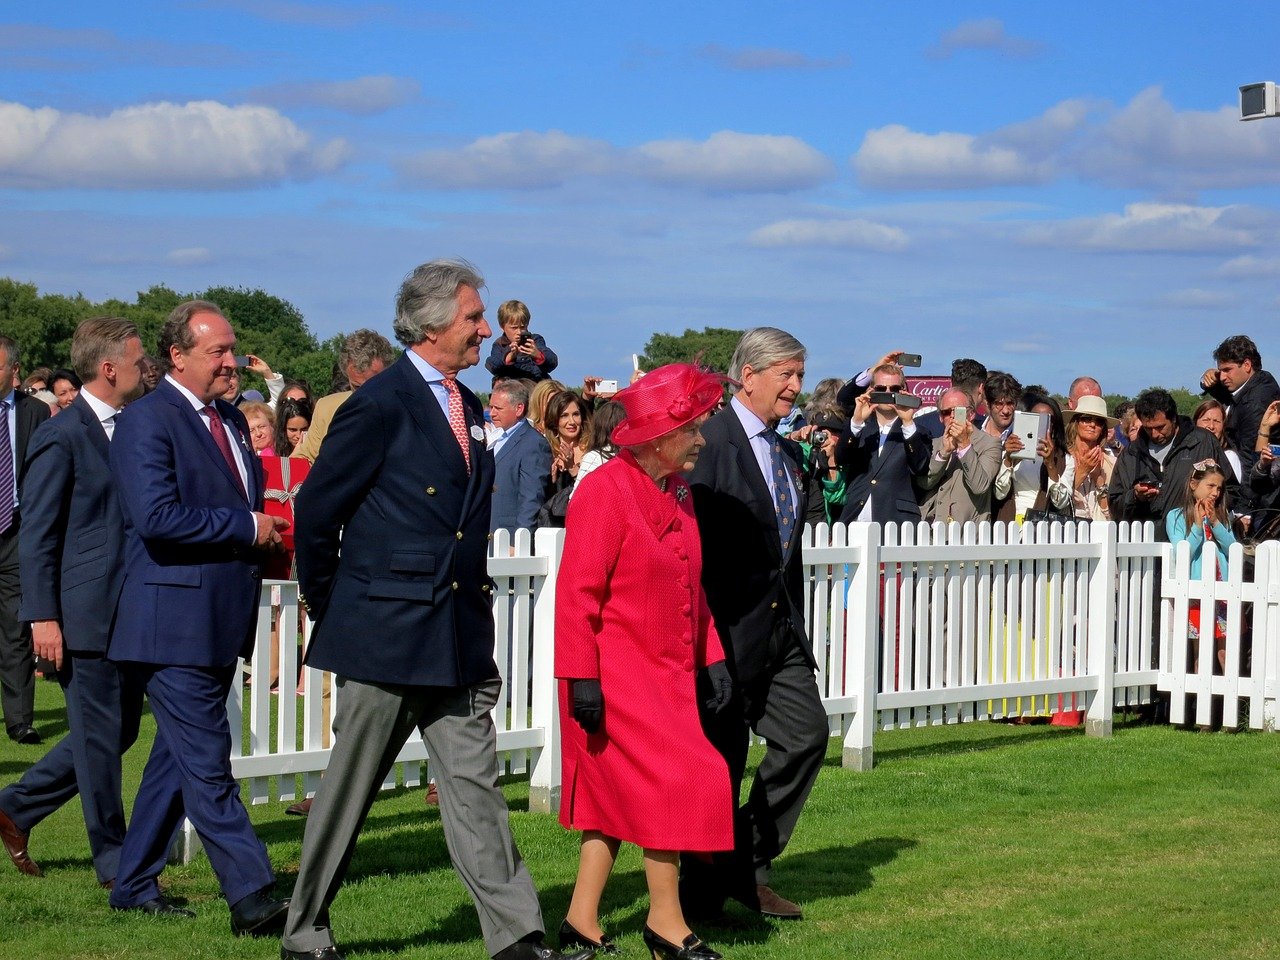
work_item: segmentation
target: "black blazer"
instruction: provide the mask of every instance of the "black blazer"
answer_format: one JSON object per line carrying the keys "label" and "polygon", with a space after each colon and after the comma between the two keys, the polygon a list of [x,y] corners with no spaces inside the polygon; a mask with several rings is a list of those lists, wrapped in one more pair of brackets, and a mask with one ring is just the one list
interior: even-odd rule
{"label": "black blazer", "polygon": [[19,509],[24,511],[23,495],[27,453],[33,436],[38,427],[51,418],[51,411],[46,403],[15,389],[15,434],[13,438],[16,453],[15,468],[18,490]]}
{"label": "black blazer", "polygon": [[22,594],[19,618],[24,621],[60,620],[65,646],[71,651],[105,653],[123,579],[123,521],[108,459],[109,447],[104,428],[82,393],[66,409],[37,429],[27,452],[19,550]]}
{"label": "black blazer", "polygon": [[835,458],[846,474],[846,502],[839,521],[846,523],[857,520],[869,497],[872,505],[872,521],[880,523],[919,521],[921,514],[913,478],[927,474],[932,441],[927,433],[917,429],[911,438],[904,438],[901,422],[895,422],[886,437],[883,451],[879,451],[879,423],[873,414],[859,434],[847,434],[837,445]]}
{"label": "black blazer", "polygon": [[409,357],[405,356],[360,388],[339,409],[295,504],[297,570],[300,589],[316,623],[306,658],[308,665],[366,682],[459,687],[495,678],[492,582],[487,573],[491,489],[494,482],[494,456],[485,448],[481,405],[473,393],[461,384],[472,469],[468,475],[461,449],[437,400]]}
{"label": "black blazer", "polygon": [[[740,680],[748,681],[764,673],[790,640],[798,642],[812,668],[817,669],[804,628],[804,584],[801,559],[801,528],[797,529],[784,553],[778,532],[775,507],[748,438],[734,409],[726,406],[701,428],[707,443],[688,478],[692,488],[703,553],[702,581],[729,666]],[[781,443],[798,497],[797,512],[801,526],[807,511],[807,485],[800,445],[784,438]]]}

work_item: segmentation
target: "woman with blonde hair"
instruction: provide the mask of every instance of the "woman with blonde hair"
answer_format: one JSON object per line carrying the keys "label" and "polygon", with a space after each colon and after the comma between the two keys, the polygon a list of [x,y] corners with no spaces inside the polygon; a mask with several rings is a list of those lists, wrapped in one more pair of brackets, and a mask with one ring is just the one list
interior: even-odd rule
{"label": "woman with blonde hair", "polygon": [[535,428],[546,435],[544,420],[547,406],[553,396],[566,390],[565,385],[556,380],[548,379],[539,382],[531,389],[530,393],[528,411],[528,418]]}
{"label": "woman with blonde hair", "polygon": [[1078,399],[1076,409],[1063,411],[1066,428],[1067,451],[1063,482],[1071,488],[1074,516],[1080,520],[1110,520],[1107,490],[1116,462],[1116,455],[1106,447],[1106,441],[1111,431],[1120,421],[1108,415],[1105,400],[1095,396],[1085,396]]}

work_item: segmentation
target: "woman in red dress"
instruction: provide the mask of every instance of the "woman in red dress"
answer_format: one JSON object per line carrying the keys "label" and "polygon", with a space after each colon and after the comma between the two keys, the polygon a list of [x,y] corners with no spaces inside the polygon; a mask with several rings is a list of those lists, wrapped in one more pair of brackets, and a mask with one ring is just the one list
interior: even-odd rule
{"label": "woman in red dress", "polygon": [[710,852],[733,849],[733,800],[726,762],[704,735],[699,713],[699,698],[714,712],[728,704],[732,683],[701,585],[701,550],[689,487],[679,473],[691,467],[704,443],[699,428],[723,394],[722,379],[685,364],[659,368],[616,396],[627,414],[612,436],[621,453],[583,480],[570,503],[556,599],[556,676],[561,679],[562,788],[561,823],[583,833],[579,870],[568,914],[560,930],[561,947],[588,946],[609,954],[619,951],[599,926],[599,902],[622,840],[642,846],[650,903],[643,940],[657,959],[712,960],[722,957],[689,930],[677,893],[679,851]]}

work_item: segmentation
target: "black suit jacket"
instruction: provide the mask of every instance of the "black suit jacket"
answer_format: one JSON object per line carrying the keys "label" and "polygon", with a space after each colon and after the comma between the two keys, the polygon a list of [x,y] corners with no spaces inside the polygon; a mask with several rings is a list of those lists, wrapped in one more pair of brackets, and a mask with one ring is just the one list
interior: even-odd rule
{"label": "black suit jacket", "polygon": [[494,457],[485,447],[481,404],[472,392],[460,385],[469,436],[470,474],[444,412],[410,358],[406,355],[360,388],[338,409],[318,457],[295,501],[296,555],[299,586],[316,623],[306,658],[308,665],[366,682],[457,687],[495,678],[492,582],[487,573],[490,499],[494,478]]}
{"label": "black suit jacket", "polygon": [[22,597],[19,618],[24,621],[59,620],[67,650],[105,654],[123,579],[123,521],[109,465],[109,444],[104,429],[82,392],[66,409],[36,430],[26,457],[21,537],[19,545]]}
{"label": "black suit jacket", "polygon": [[817,668],[804,630],[804,587],[801,558],[801,528],[808,507],[804,461],[799,445],[783,438],[782,447],[797,492],[799,524],[785,551],[779,538],[775,507],[748,438],[735,411],[729,406],[712,417],[701,429],[707,443],[689,476],[703,551],[703,585],[730,666],[740,680],[748,681],[764,673],[790,640],[797,641],[813,669]]}
{"label": "black suit jacket", "polygon": [[927,474],[931,447],[929,435],[917,429],[911,438],[904,437],[901,421],[894,423],[885,439],[883,450],[879,449],[879,423],[873,414],[859,434],[846,434],[836,447],[836,459],[846,474],[846,502],[839,521],[846,523],[857,520],[869,497],[872,505],[872,521],[880,523],[919,521],[921,514],[913,479]]}
{"label": "black suit jacket", "polygon": [[[1241,512],[1248,512],[1254,505],[1254,495],[1248,484],[1251,471],[1258,458],[1255,445],[1263,415],[1268,405],[1280,397],[1280,386],[1270,372],[1259,370],[1241,387],[1238,395],[1234,395],[1221,383],[1216,384],[1204,393],[1228,407],[1224,433],[1239,457],[1242,470],[1240,500],[1232,506]],[[1277,438],[1274,434],[1271,439],[1274,443]]]}
{"label": "black suit jacket", "polygon": [[15,469],[19,494],[18,498],[20,510],[24,508],[23,495],[27,454],[33,435],[39,426],[50,419],[51,411],[46,403],[19,391],[15,391],[15,433],[13,440],[16,452]]}

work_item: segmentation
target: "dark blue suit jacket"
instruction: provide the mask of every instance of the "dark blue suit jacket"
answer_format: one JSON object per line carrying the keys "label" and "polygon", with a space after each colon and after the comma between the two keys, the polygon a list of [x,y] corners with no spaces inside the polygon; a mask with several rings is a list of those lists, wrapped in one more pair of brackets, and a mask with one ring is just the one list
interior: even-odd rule
{"label": "dark blue suit jacket", "polygon": [[257,615],[260,554],[253,548],[257,527],[251,511],[262,509],[263,470],[249,443],[247,420],[234,406],[217,399],[218,415],[238,433],[240,450],[248,466],[248,501],[204,422],[185,397],[165,378],[153,392],[128,406],[118,417],[109,457],[125,522],[124,583],[108,652],[112,660],[174,666],[225,667],[251,652]]}
{"label": "dark blue suit jacket", "polygon": [[[799,640],[799,648],[815,670],[817,666],[805,634],[801,528],[797,530],[784,551],[779,535],[776,507],[738,414],[728,406],[709,419],[701,431],[707,443],[688,476],[703,549],[702,583],[729,663],[737,679],[746,682],[766,673],[789,637]],[[808,506],[805,462],[798,443],[784,438],[780,443],[798,499],[797,514],[802,529]]]}
{"label": "dark blue suit jacket", "polygon": [[492,581],[487,573],[491,489],[494,481],[494,455],[485,449],[482,407],[473,393],[460,385],[466,417],[471,466],[470,474],[446,417],[422,376],[407,355],[357,390],[337,411],[320,453],[295,503],[297,572],[301,591],[316,624],[306,656],[306,663],[356,680],[410,685],[467,686],[499,676],[493,657]]}
{"label": "dark blue suit jacket", "polygon": [[846,504],[839,520],[846,523],[857,520],[869,497],[872,505],[872,521],[880,523],[919,521],[921,514],[913,479],[927,473],[932,441],[926,432],[917,430],[910,439],[904,438],[901,421],[894,423],[885,439],[883,451],[879,450],[879,422],[873,413],[860,434],[842,437],[836,448],[836,460],[846,474]]}
{"label": "dark blue suit jacket", "polygon": [[532,529],[538,509],[543,500],[546,482],[550,473],[551,455],[549,443],[531,424],[524,420],[495,454],[495,479],[493,487],[491,530],[506,529],[513,531],[520,528]]}
{"label": "dark blue suit jacket", "polygon": [[22,586],[21,621],[60,620],[66,649],[79,652],[105,653],[123,578],[123,522],[110,470],[108,441],[101,423],[82,393],[58,416],[41,425],[32,438],[27,455],[19,549]]}

